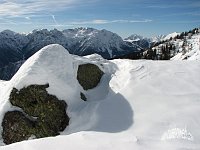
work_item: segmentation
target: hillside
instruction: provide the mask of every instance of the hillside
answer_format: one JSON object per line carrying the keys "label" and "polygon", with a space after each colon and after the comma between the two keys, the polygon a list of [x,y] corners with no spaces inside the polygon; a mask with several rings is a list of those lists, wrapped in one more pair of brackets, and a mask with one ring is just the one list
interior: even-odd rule
{"label": "hillside", "polygon": [[[11,107],[10,103],[8,103],[8,99],[10,92],[13,87],[20,89],[31,84],[45,84],[48,82],[50,86],[47,91],[60,99],[64,100],[68,104],[67,113],[70,118],[69,125],[59,136],[26,141],[0,147],[1,150],[32,149],[42,150],[45,149],[53,150],[78,149],[85,149],[92,150],[103,149],[108,150],[113,149],[122,150],[126,149],[147,150],[153,150],[157,149],[162,150],[167,150],[172,149],[176,150],[185,149],[200,149],[200,137],[199,124],[200,120],[199,115],[200,95],[199,91],[200,85],[199,73],[200,68],[199,61],[161,61],[139,60],[106,60],[98,55],[93,55],[85,57],[74,56],[67,53],[64,48],[58,45],[50,45],[41,50],[27,60],[22,66],[15,76],[8,82],[0,81],[0,107],[0,121],[7,110],[16,110],[16,107]],[[98,86],[90,90],[83,90],[76,79],[76,75],[78,64],[92,63],[100,67],[104,74]],[[80,99],[80,91],[84,93],[87,98],[87,102]]]}
{"label": "hillside", "polygon": [[182,60],[186,59],[191,60],[199,60],[200,44],[200,32],[199,28],[194,28],[194,29],[187,32],[183,32],[180,34],[176,33],[176,32],[169,35],[168,37],[170,37],[169,39],[165,39],[162,41],[155,43],[148,49],[143,53],[143,57],[141,58],[156,60],[168,60],[172,59],[173,60]]}

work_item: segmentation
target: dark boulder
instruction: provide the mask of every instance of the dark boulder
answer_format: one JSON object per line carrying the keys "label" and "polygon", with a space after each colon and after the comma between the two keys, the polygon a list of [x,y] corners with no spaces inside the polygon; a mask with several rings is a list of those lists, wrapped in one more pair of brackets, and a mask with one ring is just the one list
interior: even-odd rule
{"label": "dark boulder", "polygon": [[77,75],[77,80],[78,80],[80,84],[83,88],[85,90],[91,89],[97,86],[99,83],[101,79],[101,78],[103,75],[104,74],[103,71],[100,70],[99,67],[93,64],[81,64],[83,65],[79,65]]}
{"label": "dark boulder", "polygon": [[80,96],[83,101],[87,101],[87,99],[85,95],[84,95],[81,91]]}

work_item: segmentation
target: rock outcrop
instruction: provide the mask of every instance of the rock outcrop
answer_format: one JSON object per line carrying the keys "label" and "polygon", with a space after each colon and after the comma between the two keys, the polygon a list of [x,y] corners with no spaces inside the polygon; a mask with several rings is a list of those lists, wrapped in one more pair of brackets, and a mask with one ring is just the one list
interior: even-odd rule
{"label": "rock outcrop", "polygon": [[4,143],[8,144],[25,140],[29,138],[34,135],[37,138],[39,138],[59,135],[59,132],[64,130],[69,123],[69,118],[66,112],[67,105],[65,101],[59,100],[56,96],[48,94],[46,90],[49,86],[48,84],[44,85],[32,85],[25,87],[20,90],[15,89],[14,87],[10,95],[10,101],[13,106],[16,106],[22,109],[22,111],[10,111],[5,114],[2,124],[3,128],[2,136],[4,140]]}
{"label": "rock outcrop", "polygon": [[103,75],[104,74],[103,71],[100,70],[99,67],[93,64],[91,64],[87,63],[89,64],[85,64],[79,65],[79,66],[77,74],[77,80],[78,80],[80,84],[83,88],[85,90],[91,89],[97,86],[99,83],[101,79],[101,78]]}

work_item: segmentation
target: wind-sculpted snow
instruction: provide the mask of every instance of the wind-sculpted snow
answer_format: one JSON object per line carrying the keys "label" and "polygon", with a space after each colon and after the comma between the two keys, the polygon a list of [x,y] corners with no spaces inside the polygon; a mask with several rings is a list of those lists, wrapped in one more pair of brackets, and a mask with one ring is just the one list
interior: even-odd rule
{"label": "wind-sculpted snow", "polygon": [[180,139],[186,140],[193,141],[194,139],[191,133],[186,130],[188,129],[172,128],[174,129],[170,129],[163,134],[161,138],[161,140],[165,141],[169,140]]}

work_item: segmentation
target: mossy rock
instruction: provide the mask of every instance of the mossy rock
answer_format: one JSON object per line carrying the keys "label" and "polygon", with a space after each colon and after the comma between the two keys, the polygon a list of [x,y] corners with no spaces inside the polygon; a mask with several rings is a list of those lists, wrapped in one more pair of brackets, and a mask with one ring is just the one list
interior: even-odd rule
{"label": "mossy rock", "polygon": [[[49,93],[45,90],[50,86],[48,84],[44,85],[31,85],[27,87],[23,88],[19,91],[15,88],[14,87],[10,95],[10,99],[9,99],[12,105],[19,107],[23,110],[26,115],[26,117],[30,122],[34,123],[34,127],[32,127],[26,126],[26,128],[16,123],[22,135],[26,135],[23,137],[19,137],[22,139],[16,141],[12,141],[8,142],[4,140],[5,143],[11,143],[19,141],[26,140],[29,135],[30,138],[30,134],[35,135],[37,139],[38,138],[53,136],[58,135],[60,131],[63,131],[69,123],[69,118],[66,113],[67,104],[63,100],[59,100],[56,96],[48,94]],[[3,139],[8,139],[10,135],[9,131],[11,130],[12,131],[13,126],[3,126],[3,131],[2,135]],[[4,119],[2,124],[5,124],[4,121],[10,122],[10,123],[14,120],[7,119],[5,120],[6,115],[5,114]],[[12,134],[13,138],[14,137],[18,135]],[[21,130],[21,128],[24,128],[24,130]],[[29,131],[30,129],[31,133]]]}
{"label": "mossy rock", "polygon": [[22,112],[16,111],[10,111],[5,114],[2,124],[3,129],[2,136],[5,144],[10,144],[16,142],[18,142],[23,140],[27,140],[33,134],[33,130],[35,126],[35,122],[27,118]]}
{"label": "mossy rock", "polygon": [[85,90],[91,89],[97,86],[99,83],[104,73],[99,69],[99,67],[93,64],[81,64],[83,65],[79,65],[77,75],[77,80],[78,80],[80,84],[83,88]]}

